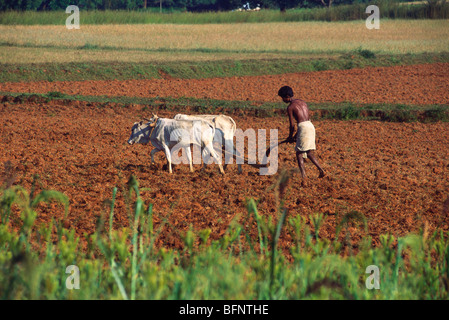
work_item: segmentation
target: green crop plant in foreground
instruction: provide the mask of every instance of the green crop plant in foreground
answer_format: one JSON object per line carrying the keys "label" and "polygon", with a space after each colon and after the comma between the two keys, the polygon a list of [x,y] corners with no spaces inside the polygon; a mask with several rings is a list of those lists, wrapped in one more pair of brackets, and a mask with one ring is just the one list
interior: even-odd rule
{"label": "green crop plant in foreground", "polygon": [[[4,187],[0,192],[0,293],[2,299],[448,299],[449,256],[447,236],[441,229],[429,234],[427,227],[420,233],[398,238],[391,235],[380,235],[380,246],[374,248],[369,237],[359,241],[357,253],[353,249],[350,228],[366,228],[366,220],[362,213],[353,211],[343,216],[338,226],[335,241],[320,238],[319,230],[327,217],[321,214],[310,217],[310,227],[304,217],[290,215],[282,202],[289,176],[283,171],[272,188],[278,208],[276,217],[268,217],[258,211],[257,204],[252,198],[247,200],[247,214],[234,219],[222,237],[214,240],[210,229],[196,230],[192,228],[180,234],[184,244],[183,249],[177,250],[154,245],[169,224],[167,212],[160,215],[161,225],[153,225],[154,210],[151,204],[146,204],[141,197],[137,180],[132,176],[123,195],[132,204],[127,228],[113,229],[115,199],[120,194],[113,188],[109,214],[99,219],[95,233],[85,236],[87,244],[83,249],[74,230],[63,227],[68,205],[68,198],[57,191],[28,192],[19,186]],[[54,219],[50,224],[36,225],[35,221],[42,203],[55,201],[63,207],[64,218]],[[380,289],[367,289],[371,274],[366,272],[368,266],[376,266],[379,271]],[[71,289],[72,274],[66,272],[68,266],[76,266],[79,270],[79,289]],[[289,251],[279,246],[279,239],[291,236],[292,246]]]}

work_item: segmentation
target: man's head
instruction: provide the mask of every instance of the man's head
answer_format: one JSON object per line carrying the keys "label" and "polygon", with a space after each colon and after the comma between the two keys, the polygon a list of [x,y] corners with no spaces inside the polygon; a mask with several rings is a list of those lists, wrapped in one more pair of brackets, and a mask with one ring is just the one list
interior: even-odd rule
{"label": "man's head", "polygon": [[288,86],[283,86],[283,87],[279,89],[278,94],[282,99],[285,103],[291,102],[291,98],[294,96],[292,88]]}

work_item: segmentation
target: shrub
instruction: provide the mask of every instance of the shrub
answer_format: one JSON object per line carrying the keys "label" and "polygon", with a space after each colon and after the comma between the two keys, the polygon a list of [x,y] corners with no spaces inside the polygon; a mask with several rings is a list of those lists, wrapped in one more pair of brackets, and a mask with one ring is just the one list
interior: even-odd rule
{"label": "shrub", "polygon": [[53,99],[51,98],[56,98],[56,99],[60,98],[64,98],[65,96],[65,94],[58,91],[51,91],[46,94],[47,97]]}
{"label": "shrub", "polygon": [[375,53],[370,50],[366,49],[364,49],[360,48],[356,50],[356,53],[364,58],[368,59],[372,59],[376,57]]}
{"label": "shrub", "polygon": [[424,114],[425,120],[432,121],[448,121],[449,119],[449,115],[448,111],[447,111],[442,108],[433,108],[435,109],[430,109],[425,111]]}
{"label": "shrub", "polygon": [[326,62],[322,60],[316,60],[318,61],[313,61],[312,64],[313,69],[317,71],[321,71],[328,70],[329,68]]}
{"label": "shrub", "polygon": [[342,120],[347,120],[358,119],[360,116],[360,109],[357,107],[351,106],[351,105],[344,108],[336,110],[336,118]]}

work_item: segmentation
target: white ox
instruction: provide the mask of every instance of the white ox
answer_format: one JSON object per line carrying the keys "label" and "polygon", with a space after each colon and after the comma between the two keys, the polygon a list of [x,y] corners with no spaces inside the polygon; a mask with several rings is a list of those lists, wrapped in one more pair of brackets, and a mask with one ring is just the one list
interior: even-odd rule
{"label": "white ox", "polygon": [[[227,154],[225,157],[225,169],[229,161],[229,155],[235,155],[240,156],[239,152],[236,149],[233,141],[236,130],[236,124],[234,120],[230,117],[225,115],[193,115],[177,114],[173,119],[180,120],[205,120],[212,123],[214,125],[215,129],[214,141],[219,142],[225,150]],[[238,172],[242,174],[242,167],[240,163],[238,163]]]}
{"label": "white ox", "polygon": [[224,173],[221,162],[213,147],[213,140],[215,133],[215,129],[212,123],[201,120],[179,120],[163,118],[159,118],[156,114],[150,119],[144,119],[148,122],[142,121],[134,123],[131,131],[131,135],[127,143],[132,144],[139,143],[146,144],[150,142],[156,148],[151,151],[151,163],[154,163],[154,154],[163,150],[168,161],[169,173],[172,173],[172,158],[171,151],[175,146],[184,148],[189,162],[191,173],[193,169],[190,147],[192,144],[201,147],[203,156],[204,157],[210,154],[217,162],[221,173]]}

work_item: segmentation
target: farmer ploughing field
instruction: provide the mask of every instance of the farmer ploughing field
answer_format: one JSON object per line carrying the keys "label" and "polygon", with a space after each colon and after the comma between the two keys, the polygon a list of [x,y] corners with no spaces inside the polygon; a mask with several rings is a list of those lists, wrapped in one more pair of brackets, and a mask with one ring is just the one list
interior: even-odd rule
{"label": "farmer ploughing field", "polygon": [[[308,106],[302,99],[293,99],[294,94],[292,88],[288,86],[285,86],[279,89],[278,94],[285,103],[289,103],[287,110],[289,118],[289,137],[284,141],[288,143],[293,143],[296,139],[296,144],[295,148],[297,161],[303,180],[307,178],[305,171],[304,159],[309,158],[313,164],[317,167],[320,173],[319,178],[324,177],[324,172],[319,163],[316,157],[315,152],[316,147],[315,142],[315,128],[310,119]],[[293,135],[295,128],[294,121],[296,120],[297,124],[297,131],[295,135]]]}
{"label": "farmer ploughing field", "polygon": [[[120,11],[90,2],[68,14],[65,1],[34,1],[30,8],[9,0],[0,5],[0,173],[0,300],[68,299],[178,300],[184,305],[168,309],[167,317],[187,315],[267,315],[278,318],[284,316],[268,300],[367,299],[447,299],[449,295],[449,176],[449,4],[438,4],[438,11],[425,6],[381,5],[381,29],[368,28],[365,3],[309,9],[299,6],[288,10],[263,8],[260,13],[226,13],[217,1],[188,1],[203,10],[217,6],[217,12],[194,13],[178,0],[153,8],[151,3],[128,0],[138,10]],[[318,168],[320,178],[309,184],[304,166],[307,158]],[[219,310],[207,307],[207,301],[193,306],[188,300],[226,300]],[[276,151],[282,143],[294,147],[296,156]],[[81,14],[81,28],[69,28],[68,24],[75,24]],[[319,131],[319,160],[315,129]],[[155,14],[154,9],[177,10]],[[245,305],[231,300],[254,302]]]}

